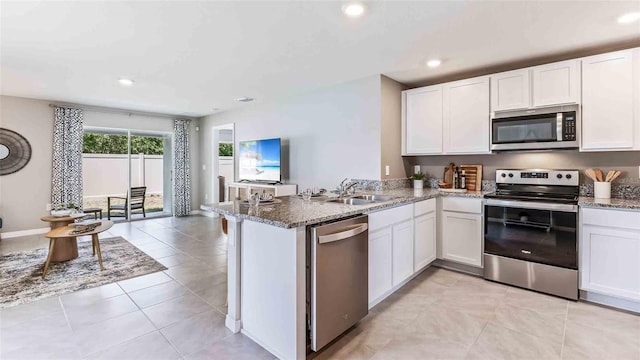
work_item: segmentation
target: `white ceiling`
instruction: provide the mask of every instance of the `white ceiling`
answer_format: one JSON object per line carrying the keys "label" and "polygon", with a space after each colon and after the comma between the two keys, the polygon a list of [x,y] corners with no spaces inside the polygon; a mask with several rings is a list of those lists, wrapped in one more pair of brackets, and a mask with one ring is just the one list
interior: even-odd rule
{"label": "white ceiling", "polygon": [[[368,12],[360,19],[346,19],[341,12],[341,2],[328,1],[256,2],[166,1],[73,1],[53,2],[1,1],[0,6],[1,94],[165,113],[198,116],[212,113],[213,108],[225,110],[248,105],[235,102],[235,98],[242,96],[255,97],[259,103],[380,73],[402,82],[411,83],[480,67],[612,42],[640,38],[640,22],[624,26],[616,23],[616,17],[631,11],[640,11],[640,1],[490,1],[368,2]],[[427,69],[423,62],[436,56],[445,60],[439,69]],[[124,89],[116,82],[121,76],[135,79],[134,87]]]}

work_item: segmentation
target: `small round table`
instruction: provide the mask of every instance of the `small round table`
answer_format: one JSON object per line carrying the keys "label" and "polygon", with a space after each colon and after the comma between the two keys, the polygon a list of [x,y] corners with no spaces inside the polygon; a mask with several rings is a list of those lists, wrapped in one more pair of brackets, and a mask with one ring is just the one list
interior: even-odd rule
{"label": "small round table", "polygon": [[[56,241],[54,254],[50,261],[53,262],[62,262],[77,258],[78,254],[77,242],[76,237],[60,238],[57,242]],[[57,228],[64,227],[72,223],[77,219],[84,217],[87,214],[81,213],[63,217],[45,216],[40,219],[43,221],[49,222],[52,230]]]}
{"label": "small round table", "polygon": [[[91,231],[80,233],[72,233],[76,229],[70,226],[58,227],[45,234],[45,237],[50,239],[49,253],[45,264],[42,277],[44,278],[48,270],[49,265],[55,255],[56,249],[56,244],[59,242],[67,243],[70,238],[77,244],[76,237],[79,236],[91,236],[92,240],[93,256],[97,252],[100,270],[104,270],[102,260],[98,234],[111,228],[113,225],[113,221],[102,221],[100,225]],[[77,245],[76,247],[76,258],[77,256]]]}

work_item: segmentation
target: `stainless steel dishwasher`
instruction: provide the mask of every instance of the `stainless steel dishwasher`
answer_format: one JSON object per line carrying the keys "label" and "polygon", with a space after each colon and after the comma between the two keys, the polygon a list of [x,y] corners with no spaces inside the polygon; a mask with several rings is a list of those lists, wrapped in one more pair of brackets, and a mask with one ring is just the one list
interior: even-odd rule
{"label": "stainless steel dishwasher", "polygon": [[311,350],[318,351],[368,314],[368,215],[362,215],[355,217],[330,223],[326,223],[309,227],[310,251],[310,320]]}

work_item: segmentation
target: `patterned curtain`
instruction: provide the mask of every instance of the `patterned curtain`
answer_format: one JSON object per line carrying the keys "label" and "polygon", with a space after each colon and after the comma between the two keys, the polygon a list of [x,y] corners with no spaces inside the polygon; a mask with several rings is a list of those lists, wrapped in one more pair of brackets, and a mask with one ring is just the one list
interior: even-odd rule
{"label": "patterned curtain", "polygon": [[83,114],[81,109],[61,107],[56,107],[54,114],[53,155],[51,197],[51,202],[53,206],[65,204],[73,204],[80,209],[82,209],[82,195],[83,191],[82,172],[83,130]]}
{"label": "patterned curtain", "polygon": [[191,210],[191,197],[190,192],[191,188],[190,179],[190,157],[189,128],[190,120],[175,119],[174,124],[174,216],[185,216],[190,214]]}

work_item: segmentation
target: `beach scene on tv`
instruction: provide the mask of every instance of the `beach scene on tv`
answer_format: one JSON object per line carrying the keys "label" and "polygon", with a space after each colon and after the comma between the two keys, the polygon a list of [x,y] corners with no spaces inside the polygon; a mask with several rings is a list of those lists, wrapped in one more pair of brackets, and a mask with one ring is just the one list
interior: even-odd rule
{"label": "beach scene on tv", "polygon": [[268,140],[245,141],[239,143],[239,176],[240,180],[271,181],[280,181],[281,172],[280,161],[281,150],[280,145],[280,139],[266,139]]}

